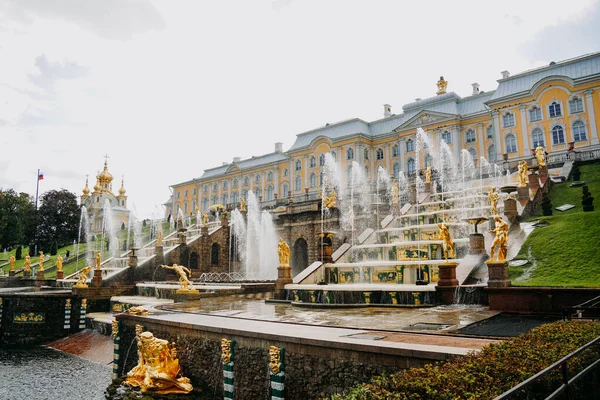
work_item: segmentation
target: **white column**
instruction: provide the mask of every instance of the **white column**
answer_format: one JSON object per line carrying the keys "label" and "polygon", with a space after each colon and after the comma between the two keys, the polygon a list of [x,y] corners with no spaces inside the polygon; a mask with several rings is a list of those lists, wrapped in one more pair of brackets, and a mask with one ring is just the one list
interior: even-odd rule
{"label": "white column", "polygon": [[[294,185],[295,183],[295,178],[294,161],[296,161],[292,158],[290,158],[290,163],[288,176],[289,182],[289,190],[293,196],[294,193],[295,187]],[[288,193],[284,194],[287,198],[288,194]]]}
{"label": "white column", "polygon": [[[310,187],[309,182],[309,163],[308,161],[309,157],[310,156],[306,155],[304,157],[304,166],[303,164],[304,172],[304,178],[302,188],[308,188]],[[304,190],[301,192],[304,193]]]}
{"label": "white column", "polygon": [[406,172],[405,163],[406,142],[407,141],[403,138],[399,140],[399,159],[400,171]]}
{"label": "white column", "polygon": [[232,191],[233,181],[234,180],[230,179],[228,181],[227,179],[228,185],[228,202],[231,203],[232,203]]}
{"label": "white column", "polygon": [[590,89],[585,91],[587,112],[589,117],[590,123],[590,131],[591,129],[590,136],[592,145],[599,145],[599,133],[597,129],[595,116],[593,100],[592,95],[592,90]]}
{"label": "white column", "polygon": [[479,145],[479,157],[483,157],[487,159],[486,155],[485,154],[484,143],[483,124],[479,122],[476,126],[476,140],[478,141]]}
{"label": "white column", "polygon": [[441,170],[441,164],[440,166],[441,160],[441,136],[443,131],[438,130],[434,132],[435,138],[435,152],[436,152],[438,156],[434,160],[434,164],[435,168]]}
{"label": "white column", "polygon": [[360,142],[356,144],[356,153],[355,158],[358,164],[360,164],[362,167],[363,161],[363,152],[364,154],[363,146],[361,142]]}
{"label": "white column", "polygon": [[523,141],[523,156],[527,157],[530,153],[531,144],[530,143],[530,136],[527,129],[526,116],[526,105],[522,105],[518,108],[520,109],[521,127],[521,133]]}
{"label": "white column", "polygon": [[273,181],[274,188],[273,192],[275,196],[276,193],[278,198],[280,198],[281,197],[279,193],[279,170],[278,166],[274,168],[272,172],[273,173],[274,181]]}
{"label": "white column", "polygon": [[373,146],[369,146],[369,157],[370,161],[369,176],[367,176],[367,179],[371,180],[370,179],[371,176],[375,177],[376,175],[375,171],[374,173],[375,167],[375,152]]}
{"label": "white column", "polygon": [[492,119],[494,127],[494,144],[496,155],[496,160],[489,160],[492,162],[502,161],[502,150],[500,138],[500,114],[496,111],[492,111]]}
{"label": "white column", "polygon": [[460,164],[460,156],[461,146],[459,126],[454,126],[452,127],[451,128],[451,132],[453,149],[453,153],[455,164],[458,165]]}

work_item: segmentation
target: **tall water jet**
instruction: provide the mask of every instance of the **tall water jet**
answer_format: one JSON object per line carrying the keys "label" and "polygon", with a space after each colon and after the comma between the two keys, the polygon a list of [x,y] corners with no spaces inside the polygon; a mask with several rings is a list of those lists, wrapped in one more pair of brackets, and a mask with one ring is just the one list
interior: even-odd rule
{"label": "tall water jet", "polygon": [[256,279],[275,279],[277,276],[277,238],[271,215],[267,212],[261,213],[259,202],[253,192],[249,192],[247,207],[245,271],[247,277],[252,277]]}
{"label": "tall water jet", "polygon": [[246,222],[243,215],[238,209],[234,209],[231,213],[231,219],[230,224],[232,228],[230,231],[232,247],[232,250],[229,255],[229,268],[231,272],[232,263],[237,261],[241,262],[242,266],[245,266],[246,260],[246,251],[247,237]]}
{"label": "tall water jet", "polygon": [[86,243],[86,265],[91,265],[92,261],[93,246],[93,242],[91,240],[91,229],[90,224],[88,218],[88,212],[86,207],[82,204],[81,209],[80,221],[78,233],[77,245],[75,249],[76,260],[78,263],[79,255],[79,248],[80,243]]}
{"label": "tall water jet", "polygon": [[102,250],[103,245],[108,238],[108,251],[109,257],[117,257],[119,248],[118,242],[118,238],[116,234],[113,212],[108,199],[105,199],[103,210],[102,235],[102,242],[99,250]]}

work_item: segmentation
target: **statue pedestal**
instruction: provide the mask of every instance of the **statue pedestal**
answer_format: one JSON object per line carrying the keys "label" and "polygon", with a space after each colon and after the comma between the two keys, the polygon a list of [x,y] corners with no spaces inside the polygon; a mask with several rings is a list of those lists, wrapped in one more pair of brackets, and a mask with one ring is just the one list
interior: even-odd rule
{"label": "statue pedestal", "polygon": [[324,263],[331,263],[333,262],[332,257],[332,246],[330,245],[323,245],[321,251],[321,261]]}
{"label": "statue pedestal", "polygon": [[137,265],[138,257],[134,255],[130,255],[128,259],[128,266],[133,267],[137,267]]}
{"label": "statue pedestal", "polygon": [[519,202],[528,201],[529,199],[529,188],[526,186],[522,187],[518,187],[517,189],[518,197]]}
{"label": "statue pedestal", "polygon": [[62,279],[64,279],[64,270],[58,270],[57,272],[57,276],[56,278],[57,280]]}
{"label": "statue pedestal", "polygon": [[538,174],[538,173],[533,172],[535,173],[531,173],[528,178],[529,182],[529,187],[530,189],[535,191],[535,190],[539,189],[540,185],[540,178]]}
{"label": "statue pedestal", "polygon": [[31,271],[23,271],[23,278],[26,279],[30,279],[31,277]]}
{"label": "statue pedestal", "polygon": [[101,287],[102,285],[102,270],[100,269],[94,269],[94,275],[91,282],[91,286],[94,287]]}
{"label": "statue pedestal", "polygon": [[548,167],[546,166],[540,166],[538,170],[539,178],[542,184],[546,184],[545,183],[548,177]]}
{"label": "statue pedestal", "polygon": [[472,233],[469,237],[470,249],[469,254],[484,254],[485,252],[485,242],[484,235],[480,233]]}
{"label": "statue pedestal", "polygon": [[16,276],[16,272],[14,270],[10,270],[9,273],[9,277],[13,277]]}
{"label": "statue pedestal", "polygon": [[181,295],[196,295],[200,293],[199,290],[195,289],[178,289],[176,292],[176,294]]}
{"label": "statue pedestal", "polygon": [[424,192],[428,193],[432,193],[432,183],[430,182],[425,182],[424,185]]}
{"label": "statue pedestal", "polygon": [[186,232],[181,232],[179,233],[178,234],[179,244],[187,244],[187,237],[185,233]]}
{"label": "statue pedestal", "polygon": [[36,279],[39,280],[44,280],[45,278],[45,274],[44,270],[40,270],[36,272]]}
{"label": "statue pedestal", "polygon": [[505,260],[504,262],[492,261],[491,260],[485,263],[488,267],[488,272],[489,276],[488,283],[488,287],[498,288],[503,287],[510,287],[510,281],[508,278],[508,264]]}
{"label": "statue pedestal", "polygon": [[439,287],[455,287],[459,285],[458,281],[456,278],[456,269],[458,264],[455,262],[447,262],[439,265],[439,279],[437,285]]}
{"label": "statue pedestal", "polygon": [[509,221],[513,221],[518,215],[517,205],[517,201],[515,199],[511,198],[507,198],[504,202],[504,214],[508,219]]}
{"label": "statue pedestal", "polygon": [[281,300],[285,299],[285,285],[293,282],[291,275],[291,269],[289,264],[280,264],[278,268],[278,277],[275,284],[275,298]]}

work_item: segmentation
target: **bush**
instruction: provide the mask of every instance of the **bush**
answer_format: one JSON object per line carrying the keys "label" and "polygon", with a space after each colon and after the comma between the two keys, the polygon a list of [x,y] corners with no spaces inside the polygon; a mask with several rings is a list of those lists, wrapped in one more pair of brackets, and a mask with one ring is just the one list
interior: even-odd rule
{"label": "bush", "polygon": [[[499,395],[547,367],[600,335],[600,323],[586,321],[560,322],[543,325],[514,339],[487,346],[478,353],[474,353],[443,363],[405,370],[390,376],[375,377],[369,384],[364,384],[351,390],[346,396],[334,395],[331,399],[365,400],[390,399],[416,400],[423,399],[491,399]],[[516,398],[544,398],[560,385],[560,370],[553,372]],[[586,350],[568,363],[569,377],[573,376],[593,360],[598,351],[597,347]],[[588,376],[584,381],[593,383],[595,379]],[[585,398],[585,393],[579,393],[583,396],[573,398]],[[580,392],[587,389],[579,387]]]}
{"label": "bush", "polygon": [[22,246],[19,245],[16,250],[15,255],[15,259],[17,260],[21,260],[22,258]]}

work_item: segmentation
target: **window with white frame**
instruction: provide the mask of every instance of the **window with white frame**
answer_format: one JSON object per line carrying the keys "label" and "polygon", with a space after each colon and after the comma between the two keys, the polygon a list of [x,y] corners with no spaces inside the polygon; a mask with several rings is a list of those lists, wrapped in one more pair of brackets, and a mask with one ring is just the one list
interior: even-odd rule
{"label": "window with white frame", "polygon": [[250,177],[246,176],[244,178],[244,185],[248,185],[249,183],[249,178]]}
{"label": "window with white frame", "polygon": [[578,113],[583,112],[583,103],[582,99],[578,97],[575,97],[569,101],[569,105],[570,113]]}
{"label": "window with white frame", "polygon": [[288,196],[289,188],[287,181],[282,184],[282,195],[284,196]]}
{"label": "window with white frame", "polygon": [[490,162],[494,162],[496,159],[496,154],[495,147],[494,145],[490,145],[488,148],[488,159]]}
{"label": "window with white frame", "polygon": [[204,185],[204,189],[203,189],[205,193],[207,193],[209,188],[208,185]]}
{"label": "window with white frame", "polygon": [[193,190],[192,195],[195,196],[196,196],[197,192],[197,188],[194,187]]}
{"label": "window with white frame", "polygon": [[310,183],[310,188],[315,188],[316,186],[316,175],[315,173],[311,173],[310,178],[309,185]]}
{"label": "window with white frame", "polygon": [[188,201],[184,201],[184,206],[183,211],[184,215],[188,213]]}
{"label": "window with white frame", "polygon": [[184,193],[184,197],[187,197],[189,193],[188,194],[188,189],[185,189]]}
{"label": "window with white frame", "polygon": [[262,194],[261,189],[258,187],[257,187],[253,189],[253,191],[255,195],[255,196],[259,201]]}
{"label": "window with white frame", "polygon": [[415,144],[413,140],[411,139],[410,139],[406,141],[407,152],[414,152],[415,150]]}
{"label": "window with white frame", "polygon": [[226,181],[224,181],[222,186],[223,188],[223,190],[227,190],[228,188],[228,182]]}
{"label": "window with white frame", "polygon": [[219,184],[215,183],[213,185],[213,192],[217,192],[218,190],[218,185]]}
{"label": "window with white frame", "polygon": [[255,177],[255,183],[259,183],[260,181],[260,174],[256,174]]}
{"label": "window with white frame", "polygon": [[364,160],[369,160],[369,153],[368,149],[365,149],[364,152]]}
{"label": "window with white frame", "polygon": [[394,163],[393,168],[393,177],[398,178],[400,171],[400,164],[398,163]]}
{"label": "window with white frame", "polygon": [[367,179],[369,179],[369,167],[367,166],[364,167],[365,173],[366,180]]}
{"label": "window with white frame", "polygon": [[302,181],[300,176],[296,176],[295,181],[295,190],[301,190],[302,188]]}
{"label": "window with white frame", "polygon": [[300,171],[302,167],[302,165],[301,160],[296,160],[295,163],[295,171]]}
{"label": "window with white frame", "polygon": [[201,203],[202,205],[202,209],[203,211],[207,211],[208,209],[209,203],[208,205],[208,200],[207,198],[203,198]]}
{"label": "window with white frame", "polygon": [[310,156],[310,164],[309,162],[310,168],[315,168],[316,166],[316,159],[313,155],[311,158]]}
{"label": "window with white frame", "polygon": [[238,187],[238,180],[239,179],[235,178],[233,180],[233,187]]}
{"label": "window with white frame", "polygon": [[533,106],[529,111],[529,116],[530,122],[534,122],[539,121],[542,119],[542,113],[540,108],[536,106]]}
{"label": "window with white frame", "polygon": [[494,129],[493,125],[489,125],[486,129],[487,138],[489,139],[493,138],[494,130]]}
{"label": "window with white frame", "polygon": [[452,143],[451,134],[447,131],[446,131],[442,133],[442,139],[446,144],[450,144]]}
{"label": "window with white frame", "polygon": [[507,113],[503,115],[502,120],[503,118],[503,126],[504,128],[511,127],[515,125],[515,117],[513,113],[507,112]]}
{"label": "window with white frame", "polygon": [[505,137],[505,145],[506,153],[510,154],[518,152],[517,151],[517,145],[515,136],[512,134],[510,134]]}
{"label": "window with white frame", "polygon": [[289,169],[285,168],[283,170],[282,176],[283,174],[283,177],[287,177],[288,175],[288,170]]}
{"label": "window with white frame", "polygon": [[380,148],[376,150],[376,160],[383,160],[384,158],[384,153],[383,149]]}
{"label": "window with white frame", "polygon": [[473,148],[471,148],[468,150],[471,155],[472,159],[473,159],[473,163],[476,165],[478,160],[477,151]]}
{"label": "window with white frame", "polygon": [[331,151],[331,153],[330,153],[332,157],[332,158],[335,162],[337,158],[336,153],[335,151]]}
{"label": "window with white frame", "polygon": [[228,202],[228,197],[229,197],[227,193],[226,193],[222,195],[222,200],[221,204],[224,205],[226,205]]}
{"label": "window with white frame", "polygon": [[324,166],[325,162],[325,155],[323,152],[319,157],[319,166]]}
{"label": "window with white frame", "polygon": [[587,140],[586,136],[586,132],[585,125],[582,121],[576,121],[573,125],[573,133],[574,141],[585,141]]}
{"label": "window with white frame", "polygon": [[392,147],[392,157],[398,157],[399,155],[399,146],[396,144],[395,143]]}
{"label": "window with white frame", "polygon": [[177,194],[177,198],[179,199],[181,194],[182,193],[178,191]]}
{"label": "window with white frame", "polygon": [[267,174],[267,179],[268,181],[272,181],[273,179],[273,174],[270,170]]}
{"label": "window with white frame", "polygon": [[238,203],[239,201],[239,196],[238,192],[234,192],[233,194],[232,192],[232,203]]}
{"label": "window with white frame", "polygon": [[242,192],[242,197],[247,203],[248,197],[248,191],[247,189],[243,189]]}
{"label": "window with white frame", "polygon": [[211,205],[216,205],[218,201],[218,199],[216,195],[213,195],[211,199]]}
{"label": "window with white frame", "polygon": [[532,139],[533,147],[536,148],[539,146],[545,147],[544,135],[543,131],[539,128],[535,128],[532,132]]}
{"label": "window with white frame", "polygon": [[272,185],[268,185],[267,188],[267,201],[273,200],[274,194],[273,186]]}
{"label": "window with white frame", "polygon": [[319,181],[319,185],[322,186],[323,186],[324,182],[324,171],[322,171],[320,172]]}
{"label": "window with white frame", "polygon": [[559,102],[553,101],[549,106],[549,116],[553,118],[556,117],[560,116],[562,115],[561,106]]}
{"label": "window with white frame", "polygon": [[562,126],[558,125],[552,128],[552,133],[553,143],[554,145],[563,144],[565,143],[564,132],[564,130]]}
{"label": "window with white frame", "polygon": [[409,175],[413,175],[415,173],[416,165],[414,159],[410,158],[407,163],[407,171]]}
{"label": "window with white frame", "polygon": [[347,160],[353,160],[354,158],[354,149],[352,148],[348,148],[346,151],[346,156]]}
{"label": "window with white frame", "polygon": [[476,141],[476,137],[475,132],[473,129],[468,129],[466,132],[466,142],[468,143],[472,143]]}
{"label": "window with white frame", "polygon": [[192,202],[192,210],[195,211],[197,207],[197,204],[195,198]]}

